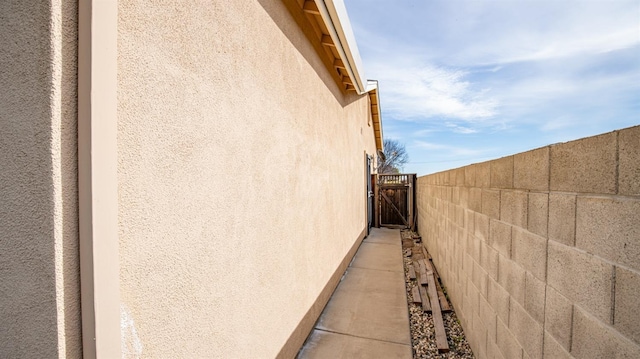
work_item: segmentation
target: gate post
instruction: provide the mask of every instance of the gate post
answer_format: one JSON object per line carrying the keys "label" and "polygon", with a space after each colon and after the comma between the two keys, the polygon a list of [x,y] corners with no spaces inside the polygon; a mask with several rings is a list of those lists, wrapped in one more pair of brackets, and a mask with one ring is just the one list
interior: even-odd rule
{"label": "gate post", "polygon": [[374,225],[376,228],[380,228],[380,204],[379,197],[378,178],[378,174],[375,174],[371,176],[374,183]]}

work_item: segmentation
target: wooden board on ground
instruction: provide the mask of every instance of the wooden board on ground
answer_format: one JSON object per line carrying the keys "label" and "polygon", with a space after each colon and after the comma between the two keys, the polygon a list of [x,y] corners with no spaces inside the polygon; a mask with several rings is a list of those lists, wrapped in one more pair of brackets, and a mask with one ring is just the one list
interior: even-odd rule
{"label": "wooden board on ground", "polygon": [[434,325],[436,337],[436,345],[440,353],[444,353],[449,352],[449,347],[445,330],[444,325],[441,309],[439,303],[433,272],[427,272],[428,287],[428,291],[430,299],[430,303],[432,308],[432,316],[434,321]]}
{"label": "wooden board on ground", "polygon": [[435,283],[438,296],[440,303],[441,308],[443,312],[451,312],[451,308],[441,287],[439,282],[439,278],[436,276],[436,272],[435,267],[431,261],[427,260],[423,260],[427,272],[431,271],[434,273]]}
{"label": "wooden board on ground", "polygon": [[417,304],[422,302],[420,293],[418,284],[417,286],[412,287],[412,291],[413,303]]}
{"label": "wooden board on ground", "polygon": [[414,266],[416,270],[416,271],[420,273],[420,279],[419,283],[424,286],[425,285],[427,285],[427,275],[426,277],[427,272],[423,262],[425,260],[421,260],[417,262],[414,262]]}
{"label": "wooden board on ground", "polygon": [[432,312],[432,309],[429,296],[428,295],[425,287],[419,284],[420,280],[420,276],[418,273],[418,283],[414,289],[417,287],[421,298],[421,302],[423,311],[428,313]]}
{"label": "wooden board on ground", "polygon": [[451,312],[452,310],[441,287],[438,280],[435,280],[435,283],[438,296],[442,312]]}
{"label": "wooden board on ground", "polygon": [[416,273],[414,268],[413,265],[410,265],[408,266],[409,270],[409,278],[413,280],[417,279],[416,278]]}

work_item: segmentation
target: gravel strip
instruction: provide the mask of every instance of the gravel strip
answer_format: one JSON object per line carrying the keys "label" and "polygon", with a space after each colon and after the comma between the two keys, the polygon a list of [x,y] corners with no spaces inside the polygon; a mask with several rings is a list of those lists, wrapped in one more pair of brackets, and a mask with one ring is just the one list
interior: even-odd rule
{"label": "gravel strip", "polygon": [[[409,278],[409,266],[413,263],[410,257],[404,257],[404,264],[406,291],[410,318],[410,327],[414,359],[433,358],[474,358],[473,353],[465,337],[463,329],[454,311],[447,313],[442,313],[445,329],[450,350],[448,353],[439,354],[436,345],[435,333],[433,319],[431,314],[424,313],[420,305],[412,303],[411,289],[416,286],[416,281]],[[402,231],[402,239],[411,238],[416,232],[407,231]],[[446,287],[442,289],[446,293]]]}

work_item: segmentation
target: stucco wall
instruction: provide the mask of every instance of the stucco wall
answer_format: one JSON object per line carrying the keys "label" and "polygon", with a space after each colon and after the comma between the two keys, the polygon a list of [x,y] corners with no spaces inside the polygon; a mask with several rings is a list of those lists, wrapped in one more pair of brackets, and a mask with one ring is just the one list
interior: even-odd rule
{"label": "stucco wall", "polygon": [[476,356],[482,358],[640,358],[640,204],[640,126],[575,141],[553,145],[503,158],[418,178],[417,188],[419,228],[441,275]]}
{"label": "stucco wall", "polygon": [[77,3],[72,1],[9,1],[0,3],[0,109],[0,358],[26,358],[81,357],[78,251],[77,242],[76,69]]}
{"label": "stucco wall", "polygon": [[118,88],[119,229],[122,303],[128,319],[125,339],[126,353],[142,353],[142,357],[272,357],[276,356],[365,227],[365,188],[364,153],[375,154],[374,134],[368,124],[368,97],[340,91],[312,46],[281,1],[218,1],[196,2],[119,1]]}

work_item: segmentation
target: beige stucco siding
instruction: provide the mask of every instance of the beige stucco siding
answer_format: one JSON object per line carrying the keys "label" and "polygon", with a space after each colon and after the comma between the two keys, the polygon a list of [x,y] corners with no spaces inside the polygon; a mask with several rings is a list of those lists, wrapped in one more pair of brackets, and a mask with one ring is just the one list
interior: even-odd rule
{"label": "beige stucco siding", "polygon": [[3,1],[0,7],[0,327],[0,358],[28,358],[81,357],[81,348],[77,232],[76,99],[76,48],[77,26],[76,3],[69,1],[17,1]]}
{"label": "beige stucco siding", "polygon": [[365,227],[365,182],[364,153],[375,154],[373,132],[368,123],[368,97],[341,93],[316,53],[280,0],[256,1],[219,1],[191,2],[120,1],[118,31],[118,131],[119,225],[122,305],[131,321],[126,331],[125,353],[141,352],[144,357],[275,357]]}

